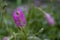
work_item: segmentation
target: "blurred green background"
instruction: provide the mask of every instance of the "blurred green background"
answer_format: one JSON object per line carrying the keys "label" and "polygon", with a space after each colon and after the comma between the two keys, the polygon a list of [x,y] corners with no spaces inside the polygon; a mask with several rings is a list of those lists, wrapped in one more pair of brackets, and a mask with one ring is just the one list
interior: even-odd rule
{"label": "blurred green background", "polygon": [[[37,0],[0,0],[0,40],[4,39],[2,38],[6,36],[9,37],[13,36],[14,37],[10,39],[13,40],[26,40],[22,37],[26,36],[22,33],[24,32],[21,32],[15,24],[13,18],[12,17],[12,13],[14,10],[15,9],[18,7],[19,7],[23,10],[26,17],[27,23],[26,21],[27,24],[25,28],[24,27],[25,34],[26,32],[27,38],[29,40],[60,40],[60,0],[38,0],[38,3]],[[47,23],[44,17],[44,15],[41,11],[36,8],[35,7],[35,6],[39,8],[41,8],[45,11],[51,14],[55,20],[55,25],[52,27]],[[37,2],[37,3],[36,4],[36,2]]]}

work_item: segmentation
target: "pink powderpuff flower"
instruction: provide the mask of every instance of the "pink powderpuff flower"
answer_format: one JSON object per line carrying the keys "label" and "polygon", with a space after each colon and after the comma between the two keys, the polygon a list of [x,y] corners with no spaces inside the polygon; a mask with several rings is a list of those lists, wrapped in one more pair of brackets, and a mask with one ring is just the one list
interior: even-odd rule
{"label": "pink powderpuff flower", "polygon": [[3,37],[3,39],[1,40],[9,40],[8,37]]}
{"label": "pink powderpuff flower", "polygon": [[53,26],[55,23],[54,19],[52,18],[50,14],[46,13],[45,12],[45,17],[50,26]]}
{"label": "pink powderpuff flower", "polygon": [[22,27],[26,26],[26,19],[24,14],[22,10],[23,9],[17,8],[15,11],[14,9],[13,16],[14,21],[19,28],[21,26]]}

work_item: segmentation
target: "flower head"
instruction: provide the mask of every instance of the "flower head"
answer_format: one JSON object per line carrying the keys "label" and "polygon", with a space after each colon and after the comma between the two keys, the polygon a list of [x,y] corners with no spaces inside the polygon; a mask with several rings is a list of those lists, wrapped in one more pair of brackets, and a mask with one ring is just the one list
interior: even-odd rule
{"label": "flower head", "polygon": [[25,26],[26,24],[26,19],[24,14],[22,10],[23,9],[17,8],[18,9],[14,10],[13,14],[13,18],[17,26]]}
{"label": "flower head", "polygon": [[46,13],[45,12],[45,17],[48,23],[52,26],[56,23],[55,22],[53,18],[52,18],[50,14]]}
{"label": "flower head", "polygon": [[3,40],[9,40],[8,37],[3,37]]}

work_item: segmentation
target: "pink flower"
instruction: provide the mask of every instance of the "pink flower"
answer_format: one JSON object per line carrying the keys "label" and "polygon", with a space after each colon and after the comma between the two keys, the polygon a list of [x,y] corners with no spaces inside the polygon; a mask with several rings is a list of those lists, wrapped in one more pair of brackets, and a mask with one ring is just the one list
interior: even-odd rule
{"label": "pink flower", "polygon": [[3,40],[9,40],[8,37],[4,37]]}
{"label": "pink flower", "polygon": [[17,8],[18,9],[14,10],[13,15],[14,22],[15,22],[17,26],[26,26],[26,19],[24,14],[22,10],[23,9]]}
{"label": "pink flower", "polygon": [[45,12],[45,16],[47,21],[50,25],[51,26],[53,26],[55,23],[54,19],[52,18],[50,14],[46,13]]}

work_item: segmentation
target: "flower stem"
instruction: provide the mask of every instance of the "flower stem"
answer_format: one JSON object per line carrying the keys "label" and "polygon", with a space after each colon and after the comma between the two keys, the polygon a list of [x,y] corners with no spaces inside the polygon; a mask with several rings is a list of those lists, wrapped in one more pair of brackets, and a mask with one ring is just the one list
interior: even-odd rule
{"label": "flower stem", "polygon": [[40,8],[34,7],[40,10],[41,12],[45,14],[47,12],[44,11]]}
{"label": "flower stem", "polygon": [[27,40],[27,35],[23,28],[24,27],[20,27],[20,29],[24,34],[24,40]]}

